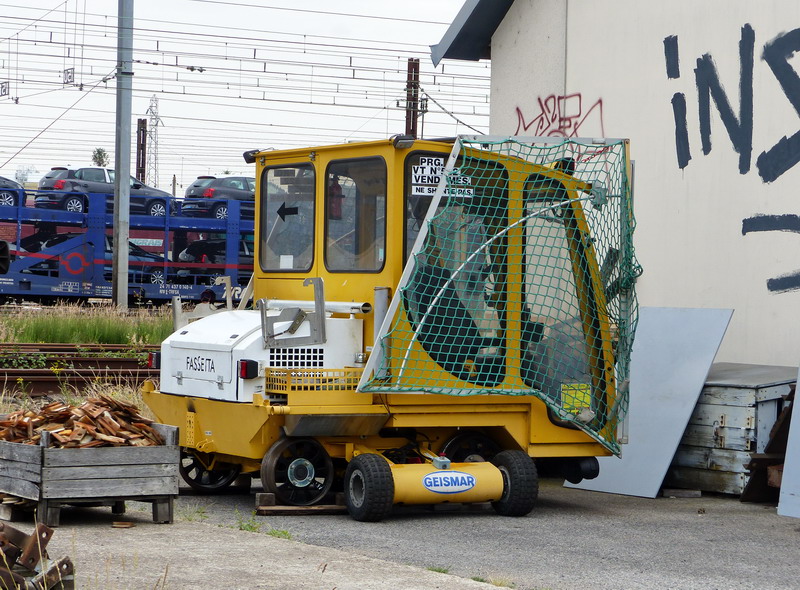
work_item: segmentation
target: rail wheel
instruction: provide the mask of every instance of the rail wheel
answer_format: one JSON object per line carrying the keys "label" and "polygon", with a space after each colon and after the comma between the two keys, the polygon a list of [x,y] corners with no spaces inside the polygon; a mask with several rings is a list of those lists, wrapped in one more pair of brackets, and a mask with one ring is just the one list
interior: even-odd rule
{"label": "rail wheel", "polygon": [[525,516],[532,510],[537,500],[539,484],[537,471],[534,462],[525,452],[516,450],[506,450],[495,455],[491,462],[501,471],[504,485],[503,495],[500,500],[493,502],[492,506],[498,514],[506,516]]}
{"label": "rail wheel", "polygon": [[227,489],[239,476],[241,466],[228,464],[213,465],[213,459],[211,455],[182,450],[179,466],[180,475],[191,488],[202,493],[216,493]]}
{"label": "rail wheel", "polygon": [[377,454],[367,453],[353,458],[349,463],[345,474],[344,491],[345,504],[351,517],[358,521],[375,522],[389,515],[392,509],[394,494],[394,482],[390,466],[384,458]]}
{"label": "rail wheel", "polygon": [[277,499],[286,505],[307,506],[320,502],[330,490],[334,479],[334,471],[332,461],[324,447],[314,439],[304,438],[284,438],[273,445],[262,460],[261,471],[261,479],[264,490],[275,494]]}
{"label": "rail wheel", "polygon": [[483,433],[475,431],[467,431],[455,435],[444,444],[441,450],[442,453],[453,462],[475,462],[490,461],[495,455],[501,451],[500,446]]}

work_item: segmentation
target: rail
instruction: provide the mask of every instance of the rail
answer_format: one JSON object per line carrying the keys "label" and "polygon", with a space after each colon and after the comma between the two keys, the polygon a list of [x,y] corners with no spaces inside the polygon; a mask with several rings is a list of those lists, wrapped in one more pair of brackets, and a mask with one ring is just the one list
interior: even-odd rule
{"label": "rail", "polygon": [[147,347],[133,352],[130,346],[122,345],[20,343],[7,345],[0,357],[0,385],[3,395],[36,397],[58,394],[75,394],[91,385],[102,383],[122,387],[138,387],[147,379],[159,379],[159,370],[146,367],[146,352],[157,350],[157,346]]}

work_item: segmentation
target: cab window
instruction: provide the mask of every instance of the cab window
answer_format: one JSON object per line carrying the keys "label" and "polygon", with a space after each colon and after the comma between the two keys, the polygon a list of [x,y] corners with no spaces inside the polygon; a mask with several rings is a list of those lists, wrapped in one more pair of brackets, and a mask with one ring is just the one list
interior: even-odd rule
{"label": "cab window", "polygon": [[[505,231],[508,226],[508,171],[498,162],[460,157],[429,228],[426,240],[414,262],[414,272],[404,292],[404,306],[409,321],[421,345],[441,367],[460,379],[479,385],[496,386],[506,377],[506,313],[508,265],[508,239]],[[447,154],[415,153],[406,159],[406,200],[405,253],[407,259],[421,229],[447,160]]]}
{"label": "cab window", "polygon": [[325,197],[325,265],[328,270],[334,272],[378,272],[383,268],[386,252],[385,235],[387,174],[385,161],[381,158],[365,158],[353,160],[340,160],[331,162],[326,172]]}
{"label": "cab window", "polygon": [[265,170],[262,185],[261,214],[261,227],[259,260],[262,270],[293,272],[310,270],[313,262],[315,176],[313,166],[306,164],[269,168]]}

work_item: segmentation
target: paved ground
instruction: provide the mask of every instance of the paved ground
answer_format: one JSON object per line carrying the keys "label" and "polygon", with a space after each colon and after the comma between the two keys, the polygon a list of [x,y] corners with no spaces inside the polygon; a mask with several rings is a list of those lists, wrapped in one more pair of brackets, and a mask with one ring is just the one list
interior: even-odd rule
{"label": "paved ground", "polygon": [[[253,517],[254,495],[214,497],[183,495],[179,498],[175,525],[154,525],[135,502],[124,518],[137,524],[129,529],[110,528],[114,518],[108,508],[66,509],[49,547],[52,557],[70,556],[77,565],[78,588],[113,590],[189,588],[363,590],[498,588],[469,579],[478,578],[516,589],[536,590],[674,588],[679,589],[797,589],[800,576],[800,520],[777,516],[774,506],[741,503],[735,498],[717,495],[691,499],[641,499],[561,488],[560,482],[544,481],[538,507],[528,518],[505,518],[490,511],[446,513],[419,509],[401,509],[382,523],[357,523],[345,515],[277,517]],[[32,523],[23,521],[15,524],[27,532]],[[270,535],[291,535],[291,541]]]}

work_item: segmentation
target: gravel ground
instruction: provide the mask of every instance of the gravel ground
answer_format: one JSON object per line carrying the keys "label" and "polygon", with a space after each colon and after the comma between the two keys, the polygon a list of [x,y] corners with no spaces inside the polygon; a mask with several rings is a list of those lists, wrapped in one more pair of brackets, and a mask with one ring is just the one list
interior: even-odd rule
{"label": "gravel ground", "polygon": [[143,505],[132,502],[125,518],[137,524],[131,529],[112,529],[109,508],[66,509],[50,545],[53,558],[68,554],[77,564],[79,588],[113,589],[156,588],[206,588],[423,589],[491,588],[470,579],[477,578],[520,590],[621,589],[657,588],[698,589],[796,588],[800,573],[800,520],[777,516],[775,506],[741,503],[735,498],[714,495],[688,499],[644,499],[562,488],[559,481],[544,480],[537,509],[525,518],[498,517],[492,510],[468,511],[397,509],[391,518],[379,523],[358,523],[346,515],[284,516],[253,516],[256,486],[250,495],[196,496],[183,489],[176,506],[175,525],[152,525]]}

